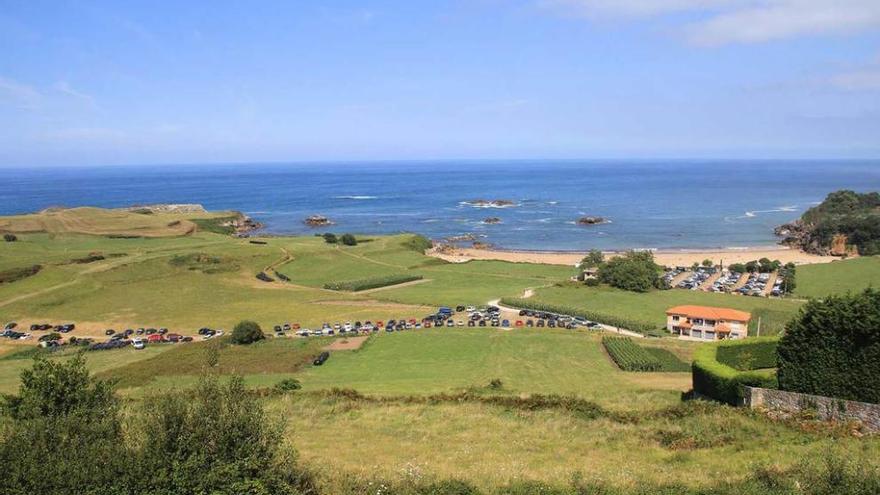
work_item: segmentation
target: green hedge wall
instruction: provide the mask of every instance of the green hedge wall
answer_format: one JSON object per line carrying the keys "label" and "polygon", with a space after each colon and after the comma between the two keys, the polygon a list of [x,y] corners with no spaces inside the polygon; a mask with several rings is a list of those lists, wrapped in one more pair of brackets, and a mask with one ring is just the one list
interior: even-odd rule
{"label": "green hedge wall", "polygon": [[777,356],[776,351],[779,342],[779,338],[765,338],[751,338],[744,341],[724,341],[717,347],[717,361],[728,366],[740,371],[745,371],[768,368],[777,368]]}
{"label": "green hedge wall", "polygon": [[[721,347],[742,347],[741,353],[748,352],[756,353],[758,349],[766,348],[766,342],[771,338],[755,338],[743,340],[721,342],[714,344],[703,344],[695,352],[692,367],[693,389],[699,395],[709,397],[733,405],[738,405],[741,399],[741,386],[745,385],[766,388],[777,388],[777,381],[775,375],[756,371],[740,371],[718,361],[718,352]],[[735,350],[726,352],[736,354]]]}
{"label": "green hedge wall", "polygon": [[625,318],[615,315],[599,313],[573,307],[558,305],[548,304],[528,299],[516,298],[504,298],[499,302],[503,305],[522,309],[527,309],[567,315],[583,317],[589,320],[642,333],[651,332],[657,330],[658,326],[654,323]]}
{"label": "green hedge wall", "polygon": [[791,391],[880,404],[880,290],[868,289],[860,293],[828,297],[821,301],[814,300],[807,303],[798,317],[790,322],[778,348],[778,373],[780,388]]}
{"label": "green hedge wall", "polygon": [[325,289],[344,291],[360,291],[404,283],[422,279],[423,277],[419,275],[389,275],[389,276],[369,278],[349,281],[331,282],[324,285]]}

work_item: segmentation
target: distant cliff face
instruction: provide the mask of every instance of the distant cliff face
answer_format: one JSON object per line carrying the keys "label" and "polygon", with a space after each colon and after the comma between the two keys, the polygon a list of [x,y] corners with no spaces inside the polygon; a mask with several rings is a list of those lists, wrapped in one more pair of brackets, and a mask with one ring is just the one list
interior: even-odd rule
{"label": "distant cliff face", "polygon": [[781,243],[816,254],[844,256],[880,254],[880,193],[875,192],[862,194],[846,190],[830,193],[822,203],[806,211],[799,220],[777,227],[774,232],[782,238]]}

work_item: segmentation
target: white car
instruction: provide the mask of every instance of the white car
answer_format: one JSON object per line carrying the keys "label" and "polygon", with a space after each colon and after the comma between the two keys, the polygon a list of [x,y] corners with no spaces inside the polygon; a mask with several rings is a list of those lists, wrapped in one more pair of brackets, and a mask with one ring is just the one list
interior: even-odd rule
{"label": "white car", "polygon": [[344,329],[347,333],[348,332],[352,331],[353,327],[351,323],[351,322],[346,321],[344,325]]}
{"label": "white car", "polygon": [[466,312],[470,314],[475,312],[476,310],[477,309],[473,306],[467,306],[466,308]]}
{"label": "white car", "polygon": [[142,339],[133,339],[132,344],[133,348],[137,350],[141,350],[145,348],[146,344],[145,343]]}

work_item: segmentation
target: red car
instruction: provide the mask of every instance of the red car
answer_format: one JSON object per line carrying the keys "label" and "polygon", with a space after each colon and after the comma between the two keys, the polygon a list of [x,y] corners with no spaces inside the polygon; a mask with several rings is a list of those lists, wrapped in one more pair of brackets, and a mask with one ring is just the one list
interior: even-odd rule
{"label": "red car", "polygon": [[159,334],[152,334],[147,337],[147,341],[151,343],[159,343],[164,341],[164,339],[163,335]]}
{"label": "red car", "polygon": [[516,320],[515,325],[517,327],[522,327],[524,324],[522,320]]}
{"label": "red car", "polygon": [[175,343],[180,341],[182,340],[182,336],[178,334],[174,333],[173,333],[166,335],[167,341]]}

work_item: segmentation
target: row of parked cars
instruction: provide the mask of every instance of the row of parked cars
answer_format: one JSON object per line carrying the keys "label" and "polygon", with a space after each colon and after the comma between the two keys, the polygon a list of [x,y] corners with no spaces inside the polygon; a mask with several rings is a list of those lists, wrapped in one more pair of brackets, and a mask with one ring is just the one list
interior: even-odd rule
{"label": "row of parked cars", "polygon": [[693,290],[697,290],[702,285],[713,275],[716,273],[717,269],[713,267],[701,267],[696,270],[690,275],[676,285],[676,288]]}
{"label": "row of parked cars", "polygon": [[19,326],[14,322],[10,322],[5,325],[3,329],[0,333],[0,337],[7,338],[13,340],[25,340],[31,337],[31,334],[17,331],[16,328]]}
{"label": "row of parked cars", "polygon": [[404,318],[372,321],[359,321],[330,324],[325,322],[319,329],[302,328],[299,324],[286,323],[273,326],[277,337],[283,337],[289,330],[301,337],[368,334],[377,333],[381,331],[390,332],[425,328],[478,327],[534,327],[565,328],[572,329],[580,327],[599,329],[600,325],[582,318],[537,311],[523,310],[518,313],[523,319],[502,318],[500,308],[493,306],[477,308],[473,306],[459,306],[454,309],[447,307],[440,307],[436,313],[429,314],[419,320],[412,318],[408,319]]}

